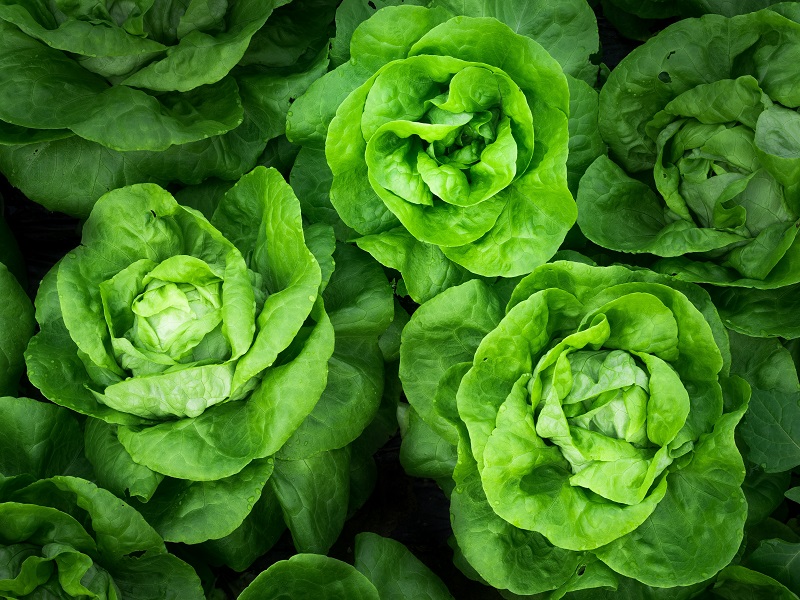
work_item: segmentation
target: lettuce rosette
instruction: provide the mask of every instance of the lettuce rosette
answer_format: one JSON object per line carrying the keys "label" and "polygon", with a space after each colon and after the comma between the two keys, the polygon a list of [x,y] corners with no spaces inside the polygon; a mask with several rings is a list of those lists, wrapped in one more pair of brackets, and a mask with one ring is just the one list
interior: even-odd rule
{"label": "lettuce rosette", "polygon": [[[377,339],[392,319],[391,289],[379,267],[356,249],[334,250],[334,237],[327,227],[303,229],[299,203],[278,172],[260,167],[242,178],[223,198],[210,221],[180,204],[155,184],[139,184],[111,192],[100,199],[83,228],[82,245],[63,258],[43,279],[36,302],[40,332],[31,340],[26,355],[29,379],[51,401],[88,416],[85,450],[103,486],[131,500],[165,539],[193,544],[214,540],[213,555],[242,569],[275,541],[288,523],[300,547],[325,552],[342,526],[350,497],[351,445],[377,412],[383,389],[383,365]],[[243,537],[259,532],[259,543],[241,543]],[[353,268],[363,274],[358,288],[351,282]],[[334,259],[347,267],[333,277]],[[347,420],[347,426],[332,427],[338,419]]]}
{"label": "lettuce rosette", "polygon": [[335,8],[332,0],[247,0],[212,2],[175,0],[70,2],[4,0],[0,5],[0,171],[28,197],[50,209],[86,218],[96,198],[115,188],[140,182],[196,184],[210,177],[234,181],[255,167],[269,140],[281,135],[290,103],[327,69],[327,42]]}
{"label": "lettuce rosette", "polygon": [[537,269],[518,284],[505,308],[500,291],[478,280],[452,288],[419,307],[402,334],[400,374],[410,406],[405,409],[402,461],[410,473],[436,478],[450,495],[452,523],[461,567],[494,587],[525,595],[557,590],[556,595],[592,587],[625,588],[690,586],[709,579],[733,560],[742,542],[747,506],[741,486],[746,472],[733,432],[747,407],[750,389],[743,379],[729,375],[731,360],[726,332],[708,296],[700,288],[649,272],[557,261]]}
{"label": "lettuce rosette", "polygon": [[611,158],[601,157],[586,171],[578,192],[579,224],[586,237],[605,248],[629,253],[649,253],[663,258],[654,265],[655,270],[689,281],[727,288],[713,293],[727,325],[748,335],[797,337],[800,333],[794,296],[800,279],[800,99],[791,67],[800,48],[800,11],[797,4],[787,4],[729,19],[715,15],[681,21],[662,32],[626,57],[610,76],[600,95],[600,130],[611,151]]}
{"label": "lettuce rosette", "polygon": [[66,409],[27,398],[1,397],[0,402],[0,566],[0,594],[4,598],[92,598],[115,600],[201,599],[205,597],[199,579],[191,567],[167,551],[161,537],[132,507],[84,478],[92,474],[84,456],[82,433],[77,418]]}
{"label": "lettuce rosette", "polygon": [[[340,65],[313,84],[293,106],[287,121],[287,138],[303,145],[291,176],[310,217],[334,224],[341,239],[352,239],[384,265],[401,271],[411,297],[420,302],[447,287],[477,275],[511,277],[527,273],[553,256],[575,220],[576,210],[567,183],[602,151],[596,128],[596,94],[583,80],[596,80],[597,69],[587,58],[596,48],[596,24],[591,10],[584,3],[568,2],[558,11],[548,3],[538,3],[533,16],[517,7],[498,8],[476,3],[429,2],[426,6],[386,6],[374,12],[357,2],[345,2],[337,12],[337,35],[332,44],[332,56]],[[567,28],[583,26],[579,46],[563,46]],[[567,161],[571,133],[583,141],[568,172]],[[572,109],[582,118],[569,121]]]}

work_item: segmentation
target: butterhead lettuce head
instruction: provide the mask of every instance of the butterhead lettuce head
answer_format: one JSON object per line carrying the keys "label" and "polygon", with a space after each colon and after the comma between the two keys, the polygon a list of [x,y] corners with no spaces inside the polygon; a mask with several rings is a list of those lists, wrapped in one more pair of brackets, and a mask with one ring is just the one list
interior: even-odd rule
{"label": "butterhead lettuce head", "polygon": [[[463,560],[491,585],[520,594],[576,589],[572,576],[588,574],[580,585],[615,586],[625,578],[656,587],[688,586],[707,579],[728,564],[740,546],[747,507],[741,487],[745,468],[732,434],[746,407],[750,391],[745,381],[729,375],[730,355],[726,333],[707,295],[699,288],[685,284],[672,285],[667,277],[620,267],[598,268],[581,263],[557,262],[540,267],[517,285],[504,311],[493,288],[475,280],[444,292],[418,309],[403,332],[400,372],[412,410],[438,443],[407,450],[411,467],[443,461],[445,440],[453,447],[450,474],[443,469],[437,476],[452,488],[451,511],[454,534]],[[413,418],[403,444],[410,446],[422,438],[413,432]]]}
{"label": "butterhead lettuce head", "polygon": [[[561,65],[539,44],[492,17],[455,16],[444,7],[398,6],[381,9],[354,30],[350,43],[350,60],[320,79],[292,108],[286,125],[289,139],[312,145],[324,140],[325,158],[332,174],[330,201],[345,225],[362,236],[357,243],[384,264],[394,265],[395,255],[419,244],[415,252],[432,252],[438,261],[469,272],[489,276],[514,276],[526,273],[553,255],[577,216],[567,184],[566,162],[569,139],[570,87]],[[319,115],[331,111],[329,122]]]}

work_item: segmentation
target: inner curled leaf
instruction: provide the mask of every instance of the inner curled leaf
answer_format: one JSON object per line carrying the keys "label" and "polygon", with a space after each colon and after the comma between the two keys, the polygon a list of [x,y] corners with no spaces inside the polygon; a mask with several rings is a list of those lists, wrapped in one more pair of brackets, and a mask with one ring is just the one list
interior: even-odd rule
{"label": "inner curled leaf", "polygon": [[[689,397],[678,374],[661,356],[675,356],[678,329],[671,312],[655,297],[636,292],[609,303],[584,320],[588,326],[566,337],[539,359],[528,387],[537,434],[546,442],[559,447],[571,470],[569,484],[586,489],[609,501],[629,505],[641,503],[676,455],[671,451],[685,442],[678,435],[689,414]],[[648,329],[644,324],[646,315],[655,326]]]}
{"label": "inner curled leaf", "polygon": [[387,192],[413,204],[432,206],[439,202],[465,207],[481,203],[505,189],[518,174],[525,171],[532,159],[534,135],[531,112],[524,95],[505,73],[497,68],[447,57],[418,56],[387,65],[375,79],[366,98],[361,123],[367,145],[366,160],[373,185],[380,196]]}

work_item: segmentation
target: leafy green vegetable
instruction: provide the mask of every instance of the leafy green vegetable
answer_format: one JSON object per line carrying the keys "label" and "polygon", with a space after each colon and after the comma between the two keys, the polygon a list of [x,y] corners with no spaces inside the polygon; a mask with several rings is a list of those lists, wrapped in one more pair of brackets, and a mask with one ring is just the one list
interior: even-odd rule
{"label": "leafy green vegetable", "polygon": [[491,585],[520,595],[581,588],[571,577],[590,571],[592,587],[616,587],[626,577],[657,588],[694,585],[710,578],[732,560],[742,540],[747,507],[741,487],[745,472],[733,431],[746,409],[750,391],[746,381],[729,374],[731,361],[726,332],[708,296],[700,288],[649,272],[557,261],[539,268],[517,285],[504,312],[497,291],[478,280],[447,290],[415,311],[403,334],[400,374],[412,409],[431,430],[423,437],[406,434],[404,446],[426,439],[425,446],[411,448],[419,465],[427,454],[432,464],[447,465],[442,443],[458,447],[450,512],[455,536],[464,559]]}
{"label": "leafy green vegetable", "polygon": [[[570,1],[557,11],[550,3],[535,2],[525,6],[477,2],[432,2],[427,6],[386,6],[372,13],[365,3],[347,1],[337,11],[337,35],[332,45],[336,68],[316,82],[293,106],[287,121],[287,138],[304,145],[292,175],[311,211],[310,217],[338,226],[337,234],[355,241],[383,264],[401,271],[410,296],[420,302],[475,275],[517,277],[552,257],[576,217],[567,182],[568,171],[573,184],[602,147],[596,128],[596,93],[585,83],[563,72],[593,81],[598,70],[587,59],[596,47],[594,16],[585,4]],[[585,24],[578,46],[565,43],[565,33]],[[566,164],[569,149],[576,151],[574,161]]]}
{"label": "leafy green vegetable", "polygon": [[800,465],[800,383],[795,365],[789,352],[776,340],[756,339],[730,333],[733,362],[732,371],[748,381],[752,388],[752,396],[748,411],[739,429],[740,434],[748,449],[747,458],[771,473],[786,471]]}
{"label": "leafy green vegetable", "polygon": [[795,594],[800,594],[800,541],[789,542],[781,539],[770,539],[762,542],[747,558],[747,565],[752,568],[771,577],[785,586]]}
{"label": "leafy green vegetable", "polygon": [[77,419],[65,409],[26,398],[2,397],[0,401],[0,426],[2,430],[0,460],[0,591],[4,598],[86,597],[125,600],[205,598],[198,577],[190,566],[167,552],[162,539],[132,507],[86,480],[72,475],[89,474],[82,452],[81,434]]}
{"label": "leafy green vegetable", "polygon": [[371,533],[362,533],[356,536],[355,547],[355,568],[336,559],[310,554],[298,554],[287,560],[277,562],[260,574],[240,596],[239,600],[267,600],[290,597],[297,598],[314,596],[324,600],[409,600],[413,599],[452,600],[451,596],[442,582],[400,543]]}
{"label": "leafy green vegetable", "polygon": [[[379,267],[356,248],[335,251],[331,230],[317,227],[304,233],[297,199],[278,172],[260,167],[241,179],[221,200],[210,222],[194,210],[184,208],[159,187],[147,183],[117,190],[100,199],[83,229],[83,245],[68,255],[45,277],[36,300],[40,329],[27,350],[28,378],[51,400],[90,417],[86,433],[87,454],[103,484],[119,495],[135,497],[137,507],[166,540],[196,544],[234,535],[264,496],[249,526],[280,533],[285,525],[272,516],[282,511],[300,547],[324,552],[339,534],[349,503],[349,445],[361,434],[377,411],[383,390],[383,366],[377,339],[392,319],[391,289]],[[257,557],[252,550],[227,539],[208,551],[244,568]],[[309,520],[320,502],[334,504],[330,519]],[[340,485],[341,493],[329,497],[331,485]],[[301,497],[286,496],[287,485]],[[332,277],[333,260],[342,262]]]}
{"label": "leafy green vegetable", "polygon": [[661,19],[680,15],[685,17],[698,16],[706,14],[717,14],[730,17],[756,11],[778,3],[776,0],[679,0],[675,1],[661,0],[645,0],[641,1],[627,0],[607,0],[610,5],[643,19]]}
{"label": "leafy green vegetable", "polygon": [[29,197],[51,209],[87,217],[96,198],[113,189],[137,182],[170,182],[197,183],[212,176],[234,181],[253,168],[268,141],[282,134],[289,104],[326,70],[328,30],[336,3],[326,0],[241,0],[235,3],[162,0],[155,2],[25,2],[10,0],[0,6],[0,170]]}
{"label": "leafy green vegetable", "polygon": [[714,586],[698,598],[707,599],[713,599],[722,598],[726,600],[738,600],[742,598],[751,598],[755,600],[765,599],[790,600],[795,600],[799,597],[774,579],[761,573],[742,566],[732,565],[724,569],[716,579]]}
{"label": "leafy green vegetable", "polygon": [[[582,178],[578,195],[579,225],[589,240],[612,250],[635,253],[648,252],[664,258],[655,264],[654,269],[688,281],[762,290],[720,294],[716,298],[727,325],[749,335],[798,335],[791,286],[800,282],[800,195],[800,101],[789,75],[792,58],[800,49],[800,25],[788,10],[785,17],[776,8],[729,19],[713,15],[674,24],[626,57],[612,73],[600,96],[600,130],[614,158],[599,157]],[[769,305],[779,313],[768,327],[755,315]]]}

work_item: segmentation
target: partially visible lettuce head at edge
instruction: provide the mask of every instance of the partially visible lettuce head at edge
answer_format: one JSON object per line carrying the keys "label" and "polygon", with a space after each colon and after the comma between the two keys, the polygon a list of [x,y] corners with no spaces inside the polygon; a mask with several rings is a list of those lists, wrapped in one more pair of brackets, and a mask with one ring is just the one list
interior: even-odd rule
{"label": "partially visible lettuce head at edge", "polygon": [[611,151],[611,158],[600,157],[582,178],[578,195],[579,225],[589,240],[612,250],[661,256],[653,268],[684,280],[731,288],[714,292],[725,324],[748,335],[799,337],[800,323],[783,313],[797,312],[797,306],[783,303],[798,291],[779,290],[800,283],[800,94],[795,67],[800,56],[800,4],[784,3],[758,12],[731,18],[713,15],[677,22],[628,55],[612,73],[600,94],[600,130]]}
{"label": "partially visible lettuce head at edge", "polygon": [[[329,359],[334,349],[334,330],[320,296],[323,272],[304,235],[298,201],[278,172],[260,167],[242,178],[223,198],[210,222],[197,212],[179,205],[167,192],[154,184],[140,184],[111,192],[100,199],[83,228],[82,245],[63,258],[44,278],[35,301],[40,331],[30,342],[26,355],[29,379],[49,400],[90,417],[87,426],[87,454],[98,473],[118,493],[126,492],[142,501],[139,509],[172,541],[198,542],[227,535],[250,513],[276,467],[272,458],[313,410],[327,384]],[[321,258],[330,267],[333,240],[331,232],[327,259]],[[192,509],[184,512],[175,507],[184,501]],[[202,516],[216,506],[218,517]]]}
{"label": "partially visible lettuce head at edge", "polygon": [[[437,278],[430,273],[459,270],[486,276],[518,276],[551,258],[576,219],[576,208],[568,188],[566,163],[569,139],[570,86],[561,66],[541,45],[492,17],[454,16],[449,7],[386,6],[361,23],[352,34],[348,60],[319,80],[293,106],[287,122],[287,138],[311,146],[324,144],[325,157],[332,173],[330,201],[345,225],[355,231],[356,243],[386,265],[397,267],[409,278],[401,257],[425,254],[435,266],[420,266],[419,277]],[[408,280],[409,291],[422,286]],[[427,294],[411,292],[415,300]]]}
{"label": "partially visible lettuce head at edge", "polygon": [[94,202],[106,192],[125,185],[144,182],[197,184],[211,177],[234,181],[256,166],[268,142],[284,133],[286,115],[293,100],[327,69],[327,41],[336,3],[332,0],[244,0],[214,2],[181,0],[89,1],[6,0],[0,4],[0,171],[28,197],[50,209],[86,218]]}
{"label": "partially visible lettuce head at edge", "polygon": [[661,588],[695,585],[711,578],[734,558],[742,542],[747,506],[741,486],[746,471],[733,432],[746,409],[751,390],[743,379],[729,375],[731,360],[726,332],[706,293],[698,287],[649,272],[560,261],[540,267],[519,283],[505,308],[493,287],[476,280],[448,290],[418,308],[403,332],[400,373],[410,405],[401,454],[404,467],[419,474],[436,477],[451,493],[451,516],[460,565],[493,586],[516,594],[561,593],[595,587],[635,590],[644,585]]}
{"label": "partially visible lettuce head at edge", "polygon": [[167,552],[162,538],[132,507],[90,481],[92,474],[83,452],[83,437],[78,419],[68,409],[27,398],[0,397],[0,595],[7,599],[58,598],[94,598],[100,600],[198,600],[205,597],[198,577],[190,566]]}

